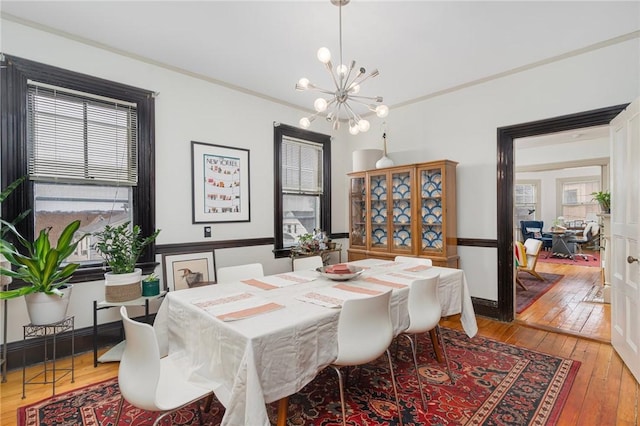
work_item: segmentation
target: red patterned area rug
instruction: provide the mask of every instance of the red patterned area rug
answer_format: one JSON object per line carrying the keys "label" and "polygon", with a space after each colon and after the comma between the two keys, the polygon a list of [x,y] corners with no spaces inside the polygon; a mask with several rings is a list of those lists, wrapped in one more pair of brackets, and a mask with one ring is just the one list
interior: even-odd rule
{"label": "red patterned area rug", "polygon": [[546,280],[542,281],[531,275],[525,272],[519,272],[518,276],[520,280],[528,290],[523,289],[518,285],[516,285],[516,313],[520,314],[547,292],[565,276],[565,275],[548,273],[538,273]]}
{"label": "red patterned area rug", "polygon": [[563,264],[578,266],[601,267],[600,256],[599,251],[585,251],[586,259],[579,255],[574,255],[574,259],[567,257],[551,257],[551,253],[547,252],[541,252],[538,258],[538,262],[546,263]]}
{"label": "red patterned area rug", "polygon": [[[478,337],[471,339],[461,332],[445,329],[443,331],[455,384],[450,384],[445,365],[434,360],[430,340],[425,337],[419,339],[421,373],[426,394],[429,399],[428,412],[423,410],[409,348],[401,338],[398,348],[391,346],[398,383],[404,425],[555,425],[581,363]],[[18,409],[18,425],[23,426],[57,425],[113,426],[119,397],[117,378],[52,397]],[[397,413],[391,388],[386,359],[383,357],[373,363],[353,370],[349,376],[346,388],[347,422],[351,425],[385,426],[397,424]],[[326,369],[307,386],[289,399],[289,425],[309,425],[336,426],[341,424],[337,381],[334,370]],[[135,426],[150,425],[157,415],[125,405],[126,414],[117,426]],[[196,409],[193,405],[175,413],[171,419],[173,425],[190,425],[198,422]],[[219,425],[225,409],[216,402],[210,412],[204,414],[203,424]],[[277,403],[268,405],[271,422],[276,423]]]}

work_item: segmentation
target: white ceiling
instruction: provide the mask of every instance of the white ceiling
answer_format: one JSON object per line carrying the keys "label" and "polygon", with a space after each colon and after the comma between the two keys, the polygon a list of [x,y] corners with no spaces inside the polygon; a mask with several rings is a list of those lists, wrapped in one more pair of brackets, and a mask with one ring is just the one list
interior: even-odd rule
{"label": "white ceiling", "polygon": [[[352,0],[343,10],[343,42],[345,63],[353,59],[369,71],[378,67],[380,75],[362,85],[361,96],[381,96],[391,108],[463,86],[586,50],[627,37],[638,37],[640,33],[640,2],[580,1],[557,2],[517,1],[510,2],[412,1],[378,1]],[[327,0],[305,1],[2,1],[0,6],[4,18],[64,33],[72,37],[240,88],[276,101],[309,109],[314,99],[313,94],[296,92],[293,87],[300,77],[306,77],[320,86],[330,88],[333,83],[316,56],[318,47],[325,46],[332,51],[334,63],[338,63],[338,8]]]}

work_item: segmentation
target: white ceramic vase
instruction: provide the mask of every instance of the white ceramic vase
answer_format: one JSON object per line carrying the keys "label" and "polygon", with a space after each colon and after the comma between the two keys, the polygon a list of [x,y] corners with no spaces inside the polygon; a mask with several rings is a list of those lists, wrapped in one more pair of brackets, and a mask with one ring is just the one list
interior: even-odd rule
{"label": "white ceramic vase", "polygon": [[394,165],[394,162],[388,157],[387,156],[387,152],[386,133],[383,133],[383,157],[379,159],[376,163],[376,168],[378,169],[383,168],[390,167]]}
{"label": "white ceramic vase", "polygon": [[55,295],[50,295],[40,292],[28,294],[24,296],[27,307],[28,314],[33,325],[45,325],[55,323],[65,319],[73,286],[67,283],[66,288],[59,289],[63,293],[62,297]]}

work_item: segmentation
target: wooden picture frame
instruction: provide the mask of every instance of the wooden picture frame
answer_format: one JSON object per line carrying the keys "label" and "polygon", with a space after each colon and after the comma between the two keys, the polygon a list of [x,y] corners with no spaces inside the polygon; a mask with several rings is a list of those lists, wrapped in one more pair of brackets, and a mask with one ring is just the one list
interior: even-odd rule
{"label": "wooden picture frame", "polygon": [[209,252],[198,252],[178,254],[164,255],[162,260],[163,280],[165,284],[165,290],[172,291],[202,286],[216,283],[215,255],[213,251]]}
{"label": "wooden picture frame", "polygon": [[250,221],[250,209],[249,150],[225,146],[192,141],[191,145],[192,163],[192,223],[245,222]]}

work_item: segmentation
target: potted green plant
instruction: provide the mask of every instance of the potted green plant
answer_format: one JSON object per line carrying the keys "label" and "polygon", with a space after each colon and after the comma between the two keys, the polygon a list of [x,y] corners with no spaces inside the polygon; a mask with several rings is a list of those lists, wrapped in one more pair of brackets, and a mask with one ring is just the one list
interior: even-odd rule
{"label": "potted green plant", "polygon": [[42,229],[34,243],[25,239],[16,229],[13,224],[0,220],[3,226],[14,235],[25,250],[23,254],[10,242],[0,237],[0,253],[15,269],[0,267],[0,274],[11,278],[20,280],[28,285],[19,288],[0,292],[0,299],[6,299],[24,296],[32,325],[40,325],[54,323],[65,318],[72,286],[66,284],[80,265],[76,263],[65,263],[67,258],[74,253],[80,241],[85,237],[84,235],[74,241],[74,236],[80,225],[80,220],[72,221],[62,232],[55,246],[51,244],[49,237],[51,228]]}
{"label": "potted green plant", "polygon": [[159,295],[160,292],[159,287],[159,277],[154,273],[152,273],[142,280],[142,297],[149,297]]}
{"label": "potted green plant", "polygon": [[598,192],[593,192],[591,195],[593,196],[593,200],[598,202],[601,208],[603,213],[610,213],[611,201],[611,196],[610,192],[606,191],[600,191]]}
{"label": "potted green plant", "polygon": [[133,300],[141,296],[141,280],[142,272],[140,268],[136,268],[136,263],[145,248],[155,240],[161,230],[157,230],[145,237],[141,235],[141,229],[138,225],[130,226],[130,222],[128,221],[116,226],[107,225],[104,229],[93,234],[96,239],[95,247],[111,270],[105,273],[105,301],[115,303]]}

